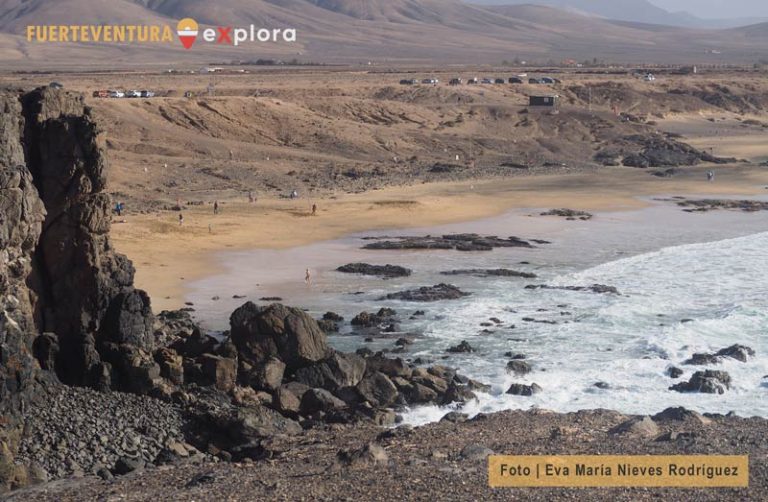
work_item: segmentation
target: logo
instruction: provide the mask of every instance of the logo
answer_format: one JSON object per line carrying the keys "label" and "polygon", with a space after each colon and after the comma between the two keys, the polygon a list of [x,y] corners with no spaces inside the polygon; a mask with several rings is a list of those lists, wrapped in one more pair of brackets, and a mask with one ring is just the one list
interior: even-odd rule
{"label": "logo", "polygon": [[191,49],[197,39],[198,33],[198,23],[193,19],[189,18],[185,18],[178,23],[177,28],[177,34],[181,42],[185,49]]}
{"label": "logo", "polygon": [[[26,42],[48,43],[174,43],[173,30],[169,25],[108,25],[30,25],[26,27]],[[293,28],[279,29],[260,28],[254,25],[247,27],[221,26],[202,29],[194,19],[184,18],[176,25],[176,34],[183,47],[189,51],[198,40],[202,43],[224,45],[239,46],[245,43],[293,43],[297,41],[297,30]]]}

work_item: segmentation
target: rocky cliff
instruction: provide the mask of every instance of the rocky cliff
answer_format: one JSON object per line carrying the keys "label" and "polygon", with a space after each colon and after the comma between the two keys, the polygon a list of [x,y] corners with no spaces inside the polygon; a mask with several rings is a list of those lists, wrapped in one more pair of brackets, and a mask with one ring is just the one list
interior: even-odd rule
{"label": "rocky cliff", "polygon": [[22,133],[27,165],[47,212],[35,253],[30,285],[35,297],[34,314],[37,331],[52,334],[36,344],[36,351],[44,365],[53,365],[58,376],[64,383],[105,388],[130,386],[121,370],[125,370],[119,346],[126,343],[148,351],[152,349],[152,317],[147,295],[133,289],[134,268],[126,257],[115,252],[109,240],[111,200],[105,192],[107,165],[102,136],[81,96],[42,88],[21,97],[25,125]]}
{"label": "rocky cliff", "polygon": [[65,383],[103,388],[131,388],[136,368],[154,365],[151,356],[153,319],[147,294],[133,288],[133,267],[125,257],[115,252],[109,239],[111,201],[105,190],[107,165],[99,129],[93,121],[81,96],[49,89],[40,89],[26,94],[15,91],[0,91],[0,284],[0,403],[5,419],[3,454],[12,449],[15,419],[35,395],[32,389],[36,380],[52,379],[53,372]]}

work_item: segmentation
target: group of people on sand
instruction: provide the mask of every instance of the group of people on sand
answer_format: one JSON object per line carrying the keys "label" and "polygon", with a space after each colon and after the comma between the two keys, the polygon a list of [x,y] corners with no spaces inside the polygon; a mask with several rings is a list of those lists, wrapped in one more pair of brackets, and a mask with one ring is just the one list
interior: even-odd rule
{"label": "group of people on sand", "polygon": [[[308,267],[305,272],[305,283],[308,287],[312,285],[312,274]],[[220,211],[218,200],[215,200],[213,204],[213,212],[214,216],[219,215]],[[248,193],[248,201],[252,204],[256,202],[256,198],[254,197],[253,192],[249,190]],[[179,212],[178,218],[179,226],[184,226],[184,217],[183,212]],[[115,210],[119,216],[123,208],[122,203],[117,203]],[[311,209],[313,217],[317,214],[318,207],[313,202]],[[291,198],[298,197],[298,193],[294,190],[291,194]],[[209,233],[212,233],[212,227],[209,223]],[[180,200],[178,203],[180,209],[181,207]]]}

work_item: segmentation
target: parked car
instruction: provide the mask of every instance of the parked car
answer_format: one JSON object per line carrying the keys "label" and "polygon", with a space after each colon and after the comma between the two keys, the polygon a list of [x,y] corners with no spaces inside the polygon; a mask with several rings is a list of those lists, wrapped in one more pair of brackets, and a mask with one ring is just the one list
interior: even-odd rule
{"label": "parked car", "polygon": [[477,77],[473,77],[473,78],[468,79],[467,84],[474,85],[478,84],[479,83],[479,79]]}
{"label": "parked car", "polygon": [[481,82],[483,83],[481,84],[493,84],[493,80],[489,78],[483,78]]}
{"label": "parked car", "polygon": [[401,86],[402,85],[414,85],[418,84],[418,80],[414,79],[404,79],[400,81]]}
{"label": "parked car", "polygon": [[656,80],[656,77],[651,73],[649,73],[644,76],[644,80],[648,82],[652,82]]}
{"label": "parked car", "polygon": [[543,77],[540,79],[540,83],[550,85],[555,84],[561,82],[559,80],[551,77]]}
{"label": "parked car", "polygon": [[454,78],[450,80],[449,84],[453,86],[457,86],[462,84],[462,79],[460,78]]}
{"label": "parked car", "polygon": [[130,98],[140,98],[141,96],[141,91],[135,90],[130,90],[125,92],[125,97]]}
{"label": "parked car", "polygon": [[111,90],[109,91],[108,92],[108,96],[111,98],[124,98],[126,94],[122,91],[116,90]]}
{"label": "parked car", "polygon": [[432,85],[437,85],[439,82],[439,80],[435,78],[427,78],[423,80],[422,81],[423,84]]}
{"label": "parked car", "polygon": [[153,91],[143,90],[141,92],[141,97],[144,98],[150,98],[155,96],[155,94]]}
{"label": "parked car", "polygon": [[509,83],[512,84],[523,84],[524,82],[521,78],[517,77],[513,77],[509,78]]}
{"label": "parked car", "polygon": [[62,89],[64,88],[63,84],[54,81],[49,84],[49,87],[53,89]]}
{"label": "parked car", "polygon": [[540,79],[536,78],[530,78],[528,81],[529,84],[540,84],[542,83]]}
{"label": "parked car", "polygon": [[96,98],[105,98],[109,97],[109,92],[106,90],[97,90],[93,92],[93,97]]}

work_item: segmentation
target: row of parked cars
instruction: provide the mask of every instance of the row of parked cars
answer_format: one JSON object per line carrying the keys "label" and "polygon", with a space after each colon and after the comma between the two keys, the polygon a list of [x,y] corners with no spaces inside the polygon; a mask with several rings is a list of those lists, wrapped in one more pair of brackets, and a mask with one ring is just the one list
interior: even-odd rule
{"label": "row of parked cars", "polygon": [[[533,84],[553,85],[561,82],[560,80],[551,77],[529,78],[525,75],[519,75],[507,79],[503,78],[471,78],[466,81],[467,85],[490,84],[522,84],[526,83]],[[435,78],[428,78],[420,81],[417,79],[404,79],[400,81],[400,85],[418,85],[419,83],[427,85],[435,85],[439,84],[439,80]],[[449,85],[455,86],[465,84],[462,78],[454,78],[449,81]]]}
{"label": "row of parked cars", "polygon": [[144,90],[130,90],[126,91],[118,90],[98,90],[93,92],[93,98],[150,98],[155,96],[154,91]]}

